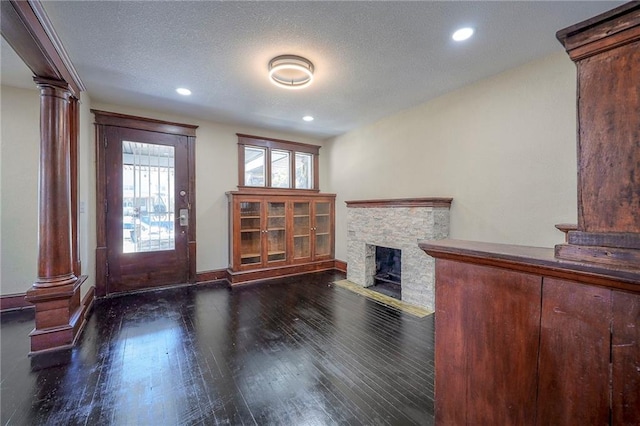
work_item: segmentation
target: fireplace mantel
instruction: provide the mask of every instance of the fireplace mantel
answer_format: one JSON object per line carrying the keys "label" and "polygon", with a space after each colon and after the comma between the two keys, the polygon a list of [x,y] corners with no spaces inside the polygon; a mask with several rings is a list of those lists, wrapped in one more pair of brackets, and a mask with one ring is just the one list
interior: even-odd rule
{"label": "fireplace mantel", "polygon": [[345,201],[348,208],[383,208],[406,207],[445,207],[449,208],[453,199],[452,198],[432,197],[426,198],[408,198],[386,199],[358,200]]}

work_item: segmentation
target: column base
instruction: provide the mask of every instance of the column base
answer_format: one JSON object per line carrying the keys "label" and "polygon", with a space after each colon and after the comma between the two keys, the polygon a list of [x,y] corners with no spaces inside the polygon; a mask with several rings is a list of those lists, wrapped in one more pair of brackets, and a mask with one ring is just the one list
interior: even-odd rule
{"label": "column base", "polygon": [[53,287],[33,287],[26,293],[26,300],[35,306],[35,327],[29,335],[31,342],[31,348],[30,355],[42,352],[66,349],[74,345],[85,323],[84,314],[87,307],[80,304],[81,287],[88,276],[81,276],[74,283]]}

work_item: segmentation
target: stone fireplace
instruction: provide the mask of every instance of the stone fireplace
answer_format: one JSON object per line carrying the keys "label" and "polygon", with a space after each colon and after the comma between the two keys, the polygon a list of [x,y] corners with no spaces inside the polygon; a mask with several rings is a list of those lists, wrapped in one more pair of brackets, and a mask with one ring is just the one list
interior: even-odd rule
{"label": "stone fireplace", "polygon": [[405,302],[431,310],[435,310],[434,279],[435,275],[434,260],[423,252],[416,243],[420,240],[435,240],[447,238],[449,233],[449,214],[452,198],[414,198],[406,199],[348,201],[347,235],[347,280],[367,288],[375,285],[375,277],[379,270],[380,256],[376,262],[376,247],[399,250],[400,275],[401,299]]}

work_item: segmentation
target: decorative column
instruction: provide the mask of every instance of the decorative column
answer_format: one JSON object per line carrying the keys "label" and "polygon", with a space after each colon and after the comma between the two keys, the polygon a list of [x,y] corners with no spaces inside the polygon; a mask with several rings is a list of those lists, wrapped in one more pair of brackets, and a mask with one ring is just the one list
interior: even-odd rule
{"label": "decorative column", "polygon": [[36,78],[35,80],[40,90],[40,141],[38,256],[38,276],[32,287],[27,293],[26,300],[36,307],[35,328],[30,334],[32,353],[48,350],[70,347],[73,343],[81,325],[80,287],[85,278],[79,280],[74,273],[74,263],[72,245],[72,225],[71,190],[69,104],[72,96],[67,83],[61,81]]}

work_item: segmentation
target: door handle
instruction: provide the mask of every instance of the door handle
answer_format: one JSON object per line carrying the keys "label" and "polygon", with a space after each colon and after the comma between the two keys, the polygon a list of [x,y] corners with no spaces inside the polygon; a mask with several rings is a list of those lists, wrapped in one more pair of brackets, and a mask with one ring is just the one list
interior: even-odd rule
{"label": "door handle", "polygon": [[188,226],[189,218],[189,214],[188,209],[180,209],[179,212],[179,222],[180,226]]}

